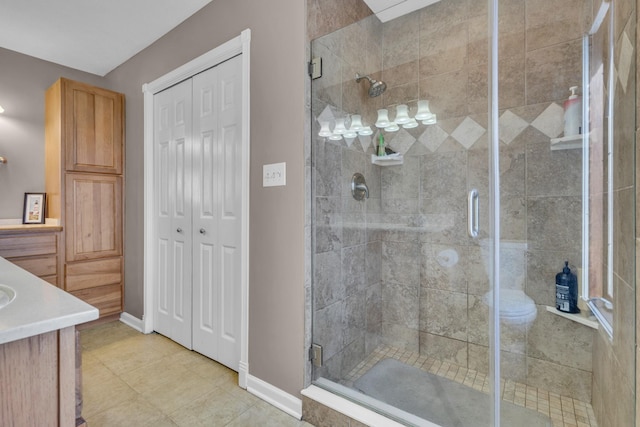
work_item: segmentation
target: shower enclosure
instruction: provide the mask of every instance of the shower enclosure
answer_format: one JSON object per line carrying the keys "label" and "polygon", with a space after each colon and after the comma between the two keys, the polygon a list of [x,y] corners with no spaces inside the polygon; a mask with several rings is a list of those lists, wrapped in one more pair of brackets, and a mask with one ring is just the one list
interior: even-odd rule
{"label": "shower enclosure", "polygon": [[[443,0],[383,23],[374,15],[311,42],[311,58],[322,63],[320,76],[314,74],[311,86],[311,226],[313,383],[407,425],[478,426],[501,425],[554,426],[564,423],[596,426],[592,403],[593,344],[598,324],[582,303],[589,295],[581,297],[582,315],[567,316],[557,311],[555,278],[566,262],[582,286],[585,240],[590,228],[585,209],[588,204],[608,225],[605,202],[584,184],[593,168],[606,176],[602,151],[588,163],[591,140],[581,131],[596,126],[590,110],[578,130],[565,129],[563,105],[575,85],[580,95],[597,72],[586,62],[582,47],[604,65],[600,100],[604,109],[611,105],[608,56],[612,47],[589,34],[600,13],[605,36],[613,10],[603,11],[599,0],[504,0],[498,1]],[[635,90],[635,68],[626,67],[625,95]],[[624,30],[635,41],[635,27],[628,25]]]}

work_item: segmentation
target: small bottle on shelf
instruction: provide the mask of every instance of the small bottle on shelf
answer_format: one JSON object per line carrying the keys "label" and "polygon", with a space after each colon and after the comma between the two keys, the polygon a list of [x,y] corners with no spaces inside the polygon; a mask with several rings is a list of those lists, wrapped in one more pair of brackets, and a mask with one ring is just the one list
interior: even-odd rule
{"label": "small bottle on shelf", "polygon": [[377,150],[377,154],[379,157],[386,156],[385,144],[384,137],[382,133],[383,132],[379,132],[378,141],[379,139]]}

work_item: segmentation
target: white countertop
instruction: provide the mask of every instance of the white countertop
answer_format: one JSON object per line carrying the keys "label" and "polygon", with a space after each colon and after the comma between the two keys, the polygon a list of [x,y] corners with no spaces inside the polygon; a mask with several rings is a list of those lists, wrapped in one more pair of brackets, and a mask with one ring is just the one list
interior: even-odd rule
{"label": "white countertop", "polygon": [[11,287],[16,293],[15,299],[6,306],[0,309],[0,344],[6,343],[60,329],[97,319],[99,314],[98,309],[28,272],[1,257],[0,258],[0,284]]}

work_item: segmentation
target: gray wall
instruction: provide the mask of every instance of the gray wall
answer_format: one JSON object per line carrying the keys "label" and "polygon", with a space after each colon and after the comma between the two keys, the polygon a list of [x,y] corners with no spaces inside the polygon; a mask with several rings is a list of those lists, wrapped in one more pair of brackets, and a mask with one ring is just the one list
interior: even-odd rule
{"label": "gray wall", "polygon": [[6,110],[4,114],[0,114],[0,155],[8,158],[8,163],[0,167],[0,219],[16,219],[22,216],[24,192],[45,192],[44,173],[44,91],[59,78],[64,77],[104,86],[106,82],[101,77],[41,60],[12,51],[0,48],[0,103]]}
{"label": "gray wall", "polygon": [[[143,313],[143,107],[142,84],[153,80],[240,34],[246,27],[252,30],[251,53],[251,96],[250,267],[249,373],[295,396],[303,386],[304,230],[303,145],[304,97],[305,4],[296,0],[274,0],[267,2],[244,0],[215,0],[164,37],[107,75],[107,82],[126,96],[126,128],[125,311],[140,318]],[[262,164],[287,162],[287,187],[262,188]]]}
{"label": "gray wall", "polygon": [[[304,274],[304,153],[305,3],[297,0],[272,0],[268,2],[245,0],[215,0],[171,32],[103,78],[0,49],[0,102],[8,111],[0,117],[0,154],[9,158],[9,164],[0,168],[0,218],[20,218],[22,211],[23,192],[44,190],[44,91],[58,78],[62,76],[109,88],[124,93],[126,97],[126,131],[125,274],[125,311],[139,318],[143,315],[143,107],[142,85],[153,80],[238,35],[246,28],[252,29],[251,56],[251,131],[250,266],[249,373],[295,396],[303,386]],[[262,164],[287,162],[287,187],[263,188],[261,182]]]}

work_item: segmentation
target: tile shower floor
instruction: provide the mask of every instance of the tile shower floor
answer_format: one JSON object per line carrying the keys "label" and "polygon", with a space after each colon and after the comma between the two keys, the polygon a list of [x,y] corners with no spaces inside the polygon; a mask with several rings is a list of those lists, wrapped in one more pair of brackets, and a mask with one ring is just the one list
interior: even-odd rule
{"label": "tile shower floor", "polygon": [[[501,386],[502,400],[537,411],[549,417],[553,423],[553,427],[598,427],[591,404],[510,380],[501,380]],[[377,363],[383,359],[392,358],[430,373],[444,377],[477,390],[489,393],[489,378],[485,374],[453,364],[422,356],[417,353],[384,346],[380,346],[350,372],[343,383],[349,387]]]}
{"label": "tile shower floor", "polygon": [[312,427],[308,423],[297,420],[242,389],[238,385],[237,373],[195,352],[189,350],[158,334],[142,334],[118,321],[81,330],[83,388],[84,408],[82,413],[90,427],[131,426],[142,427],[211,426],[246,427],[260,426],[285,427]]}

